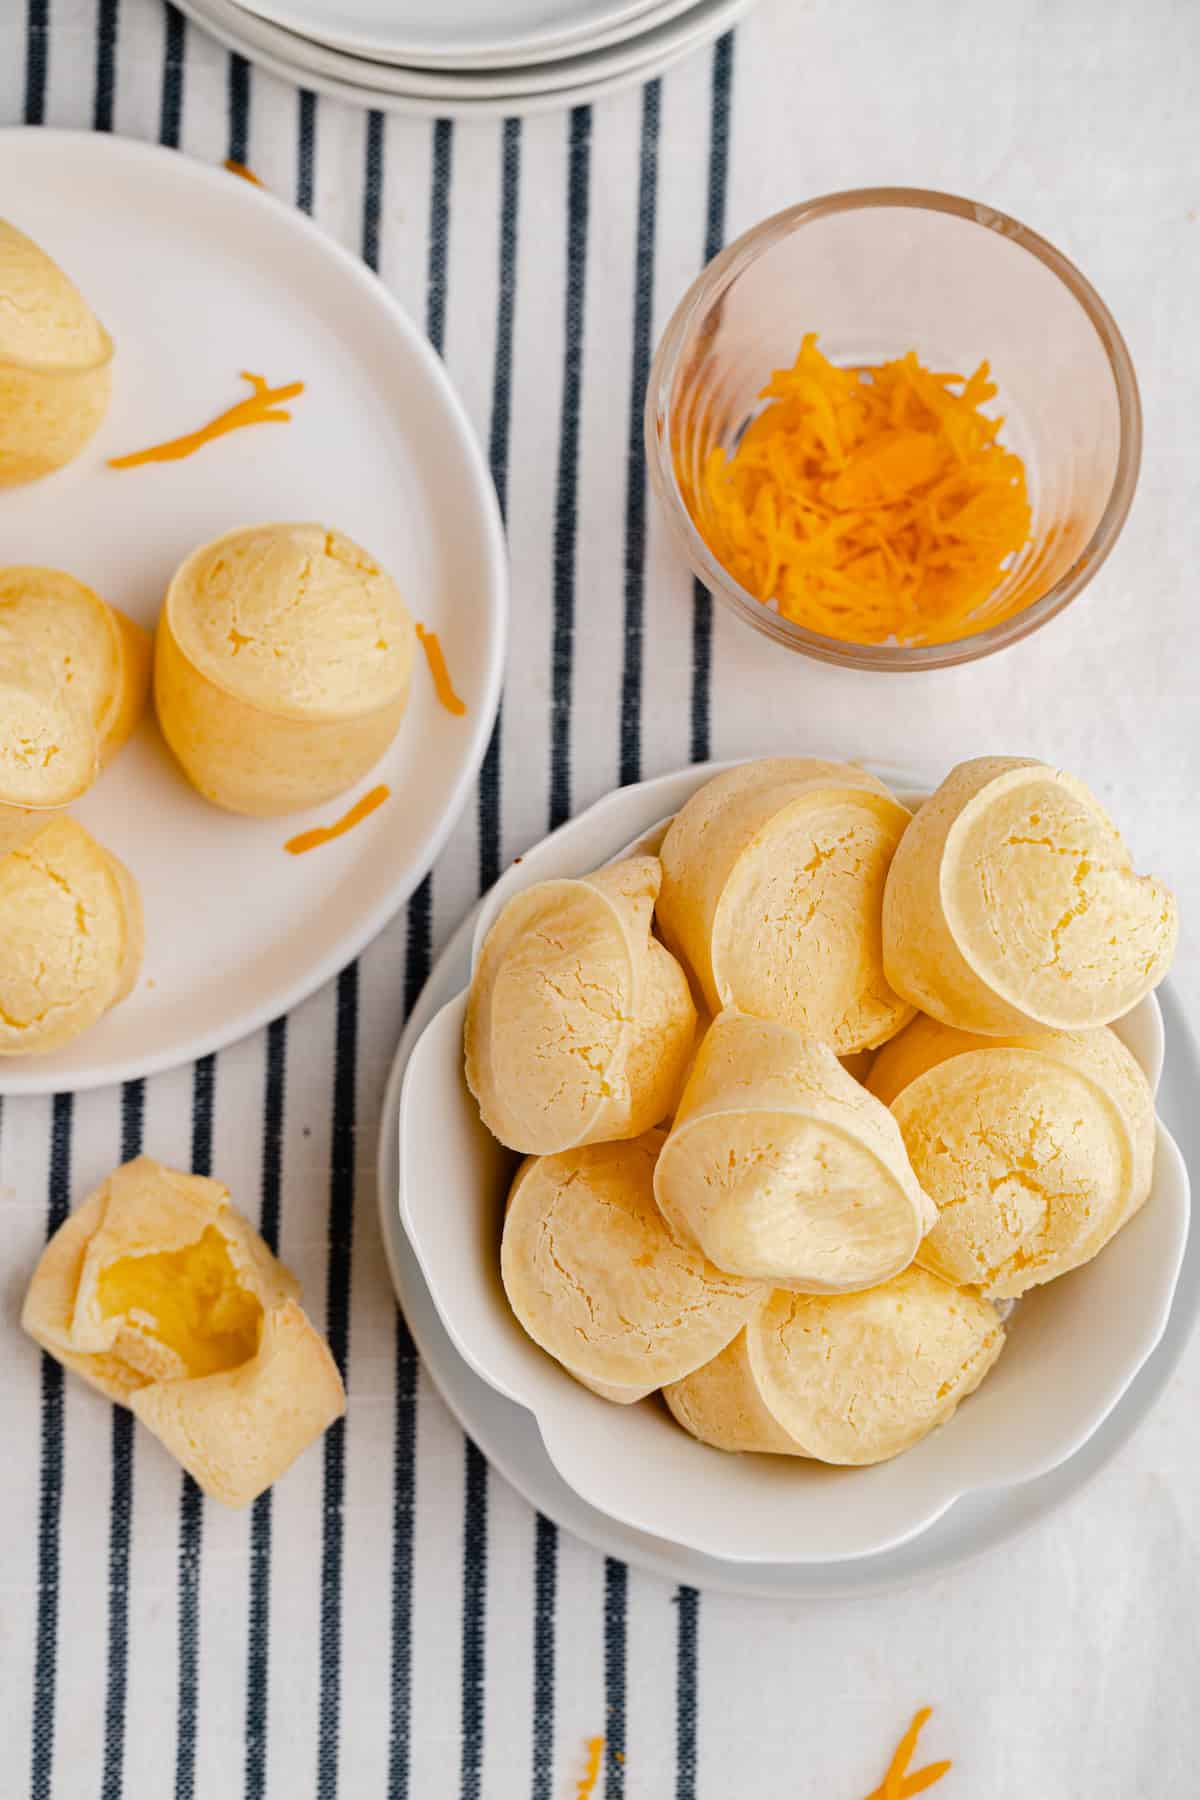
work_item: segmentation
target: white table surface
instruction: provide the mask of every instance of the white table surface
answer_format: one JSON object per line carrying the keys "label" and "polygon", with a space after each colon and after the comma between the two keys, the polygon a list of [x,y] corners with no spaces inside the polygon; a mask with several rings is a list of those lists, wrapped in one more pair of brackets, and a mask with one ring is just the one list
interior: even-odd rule
{"label": "white table surface", "polygon": [[[114,1093],[5,1103],[0,1118],[5,1473],[0,1481],[0,1793],[62,1799],[251,1796],[573,1796],[591,1734],[625,1738],[599,1787],[608,1800],[865,1795],[915,1706],[937,1707],[923,1750],[956,1759],[945,1800],[1161,1800],[1195,1793],[1200,1755],[1200,1344],[1143,1431],[1080,1499],[1016,1543],[926,1589],[816,1610],[685,1595],[542,1530],[542,1569],[557,1576],[536,1659],[534,1516],[497,1476],[482,1477],[424,1376],[417,1381],[413,1564],[394,1581],[397,1494],[406,1495],[404,1360],[374,1221],[373,1138],[383,1080],[423,944],[401,916],[342,985],[342,1021],[357,1002],[356,1063],[343,1062],[342,1109],[332,1130],[338,994],[331,987],[292,1016],[280,1137],[283,1254],[298,1268],[319,1322],[351,1240],[336,1200],[354,1188],[348,1344],[350,1407],[341,1472],[318,1450],[275,1491],[269,1526],[207,1506],[189,1518],[174,1465],[138,1436],[127,1468],[110,1409],[74,1382],[62,1389],[62,1431],[44,1414],[45,1375],[16,1326],[21,1292],[46,1231],[49,1191],[78,1199],[133,1140],[137,1101]],[[714,628],[709,751],[715,757],[802,747],[936,767],[982,751],[1030,751],[1076,769],[1107,799],[1144,865],[1172,880],[1185,908],[1176,983],[1193,1016],[1200,1015],[1197,629],[1200,226],[1200,8],[1181,0],[1120,9],[1074,0],[954,8],[935,0],[763,0],[735,36],[726,235],[807,194],[879,181],[949,188],[991,201],[1047,234],[1083,267],[1115,312],[1135,357],[1147,416],[1143,479],[1123,540],[1081,604],[1007,655],[941,676],[887,681],[805,664],[719,615]],[[576,250],[585,250],[576,549],[557,565],[560,606],[575,572],[573,695],[557,802],[575,811],[620,779],[626,523],[643,92],[612,99],[586,118],[436,127],[319,102],[244,68],[152,0],[10,0],[0,11],[0,117],[168,139],[210,163],[235,154],[347,245],[363,249],[364,170],[382,169],[377,252],[383,280],[434,330],[484,440],[505,443],[493,396],[504,153],[519,170],[508,490],[515,612],[500,762],[500,854],[505,859],[545,832],[551,811],[556,498],[559,494],[571,133],[576,134]],[[661,83],[656,218],[640,259],[656,333],[703,255],[709,189],[714,52],[702,52]],[[651,515],[644,566],[646,609],[640,727],[623,772],[657,773],[692,755],[692,592]],[[273,1166],[265,1035],[222,1054],[215,1067],[214,1166],[254,1215]],[[206,1125],[190,1069],[150,1081],[144,1096],[145,1145],[167,1161],[187,1162]],[[472,807],[434,874],[431,937],[441,943],[478,891],[481,841]],[[109,1500],[132,1480],[128,1538]],[[430,233],[445,207],[445,268],[434,243]],[[46,1474],[62,1449],[61,1505]]]}

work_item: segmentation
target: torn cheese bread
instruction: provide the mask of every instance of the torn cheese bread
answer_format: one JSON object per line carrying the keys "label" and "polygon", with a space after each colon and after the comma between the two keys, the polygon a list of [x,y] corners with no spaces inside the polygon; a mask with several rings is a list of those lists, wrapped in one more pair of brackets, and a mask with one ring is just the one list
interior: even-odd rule
{"label": "torn cheese bread", "polygon": [[661,849],[664,877],[656,912],[664,938],[691,969],[713,1014],[726,1006],[792,1026],[846,1054],[883,1043],[911,1017],[912,1007],[890,988],[883,971],[881,921],[884,878],[911,816],[878,780],[854,766],[813,759],[774,758],[741,766],[720,774],[692,796],[670,825]]}
{"label": "torn cheese bread", "polygon": [[73,283],[41,247],[10,223],[0,219],[0,487],[27,482],[53,472],[72,460],[95,434],[107,410],[111,392],[113,343]]}
{"label": "torn cheese bread", "polygon": [[511,898],[485,938],[471,984],[464,1039],[466,1077],[486,1126],[501,1142],[522,1153],[551,1154],[591,1143],[639,1136],[669,1114],[679,1095],[693,1046],[697,1015],[685,975],[673,956],[651,933],[652,913],[662,873],[656,857],[636,856],[579,879],[542,882]]}
{"label": "torn cheese bread", "polygon": [[1141,1101],[1119,1097],[1134,1085],[1126,1069],[1114,1080],[1115,1059],[1101,1046],[1057,1043],[1036,1048],[995,1045],[950,1054],[904,1084],[890,1106],[918,1178],[938,1208],[938,1220],[918,1250],[918,1261],[949,1281],[976,1286],[995,1298],[1013,1298],[1088,1261],[1124,1223],[1147,1193],[1153,1163]]}
{"label": "torn cheese bread", "polygon": [[[59,806],[79,797],[98,769],[116,754],[138,723],[149,697],[151,654],[150,635],[83,584],[62,571],[36,566],[0,567],[0,670],[6,670],[10,702],[0,713],[0,802],[28,806]],[[24,700],[10,693],[18,665],[35,674]],[[31,733],[29,721],[40,708],[46,724]]]}
{"label": "torn cheese bread", "polygon": [[988,1035],[1006,1035],[1034,1024],[1072,1031],[1106,1024],[1130,1010],[1167,972],[1178,936],[1173,895],[1155,878],[1138,876],[1117,828],[1082,782],[1039,761],[1008,757],[985,757],[959,765],[918,812],[900,844],[888,874],[883,905],[883,963],[891,986],[922,1011],[959,1028]]}
{"label": "torn cheese bread", "polygon": [[817,1297],[774,1291],[730,1345],[712,1362],[665,1390],[664,1396],[675,1419],[702,1442],[727,1451],[785,1454],[845,1465],[877,1464],[910,1448],[952,1415],[960,1402],[976,1389],[1003,1349],[1005,1331],[994,1308],[979,1296],[956,1288],[915,1265],[880,1286],[852,1294]]}
{"label": "torn cheese bread", "polygon": [[758,1285],[716,1270],[697,1249],[672,1237],[654,1201],[653,1173],[664,1134],[654,1130],[633,1140],[589,1146],[524,1162],[513,1184],[503,1230],[500,1270],[511,1307],[526,1333],[576,1377],[606,1398],[629,1404],[708,1361],[737,1333],[762,1295]]}
{"label": "torn cheese bread", "polygon": [[262,816],[290,813],[329,799],[359,779],[391,743],[406,708],[416,645],[414,622],[394,582],[367,552],[336,531],[314,524],[268,524],[235,531],[192,552],[169,583],[155,644],[155,702],[163,734],[192,784],[210,801],[234,812]]}
{"label": "torn cheese bread", "polygon": [[829,1047],[784,1026],[728,1009],[717,1016],[705,1037],[655,1171],[655,1197],[671,1229],[727,1272],[801,1292],[828,1293],[871,1287],[910,1264],[935,1214],[909,1163],[901,1135],[887,1109],[844,1070]]}
{"label": "torn cheese bread", "polygon": [[0,809],[0,936],[5,952],[0,961],[0,1056],[47,1053],[70,1042],[129,994],[140,970],[143,946],[143,920],[138,888],[130,872],[71,816]]}
{"label": "torn cheese bread", "polygon": [[109,1397],[130,1406],[208,1493],[230,1505],[243,1506],[280,1476],[305,1447],[345,1410],[344,1391],[329,1350],[298,1304],[299,1285],[232,1205],[227,1190],[217,1181],[174,1171],[144,1155],[116,1170],[66,1221],[50,1241],[29,1285],[22,1315],[22,1326],[44,1349]]}

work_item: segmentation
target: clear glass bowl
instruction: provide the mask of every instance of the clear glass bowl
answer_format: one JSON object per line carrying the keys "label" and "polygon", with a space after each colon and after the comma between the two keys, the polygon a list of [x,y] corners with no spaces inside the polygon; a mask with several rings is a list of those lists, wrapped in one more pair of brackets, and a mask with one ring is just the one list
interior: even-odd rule
{"label": "clear glass bowl", "polygon": [[[644,431],[651,482],[682,553],[699,580],[742,619],[783,645],[829,662],[885,670],[926,670],[973,660],[1025,637],[1065,607],[1094,576],[1116,541],[1131,504],[1140,462],[1141,411],[1133,365],[1120,332],[1098,294],[1070,262],[1035,232],[987,206],[933,191],[882,187],[829,195],[785,210],[746,233],[708,266],[681,300],[658,347],[648,384]],[[680,480],[694,492],[705,459],[715,447],[732,453],[773,369],[791,366],[806,332],[817,332],[819,349],[836,364],[872,364],[915,350],[925,367],[969,373],[986,358],[1000,392],[988,410],[1005,416],[1002,442],[1024,460],[1033,522],[1030,539],[972,621],[969,635],[927,645],[861,644],[832,637],[794,623],[750,594],[715,558],[692,520]]]}

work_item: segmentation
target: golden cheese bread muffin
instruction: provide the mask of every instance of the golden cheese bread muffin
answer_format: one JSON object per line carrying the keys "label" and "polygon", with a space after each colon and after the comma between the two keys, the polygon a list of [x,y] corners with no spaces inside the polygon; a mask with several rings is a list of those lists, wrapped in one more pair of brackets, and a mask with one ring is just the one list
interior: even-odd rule
{"label": "golden cheese bread muffin", "polygon": [[935,1215],[909,1164],[902,1137],[887,1109],[844,1070],[828,1046],[786,1027],[728,1009],[717,1017],[704,1039],[654,1174],[656,1199],[671,1230],[729,1273],[802,1292],[833,1293],[874,1286],[909,1265]]}
{"label": "golden cheese bread muffin", "polygon": [[637,1137],[668,1116],[679,1094],[693,1047],[697,1016],[685,975],[676,960],[651,933],[652,914],[662,872],[653,856],[636,856],[579,879],[544,881],[514,896],[499,913],[481,950],[470,988],[464,1037],[466,1078],[487,1127],[501,1142],[523,1153],[551,1154],[591,1143]]}
{"label": "golden cheese bread muffin", "polygon": [[98,745],[92,719],[85,703],[64,686],[58,671],[32,647],[5,631],[0,618],[0,809],[51,810],[65,806],[85,793],[99,770]]}
{"label": "golden cheese bread muffin", "polygon": [[914,1265],[881,1286],[852,1294],[819,1297],[774,1291],[730,1345],[709,1364],[665,1390],[666,1402],[677,1421],[702,1442],[723,1450],[790,1454],[842,1465],[876,1464],[908,1449],[951,1416],[959,1403],[976,1389],[1003,1349],[1005,1331],[993,1306]]}
{"label": "golden cheese bread muffin", "polygon": [[140,969],[143,945],[142,910],[137,886],[129,871],[73,818],[0,808],[0,936],[5,952],[0,962],[0,1056],[46,1053],[66,1045],[128,995]]}
{"label": "golden cheese bread muffin", "polygon": [[1111,1067],[1085,1052],[990,1045],[949,1056],[902,1086],[891,1106],[919,1181],[938,1207],[938,1220],[917,1252],[920,1263],[950,1281],[973,1285],[995,1298],[1013,1298],[1090,1260],[1144,1199],[1151,1166],[1147,1143],[1135,1144],[1133,1119],[1115,1095]]}
{"label": "golden cheese bread muffin", "polygon": [[12,224],[0,219],[0,487],[28,482],[58,469],[76,456],[97,431],[110,401],[113,346],[109,336],[67,276],[41,248]]}
{"label": "golden cheese bread muffin", "polygon": [[[40,670],[33,695],[58,692],[60,749],[40,770],[44,805],[64,804],[83,791],[75,779],[72,791],[63,795],[60,765],[96,768],[108,762],[127,740],[144,711],[150,692],[151,636],[83,584],[62,571],[36,566],[0,567],[0,656],[15,649],[25,658],[25,668]],[[0,713],[0,799],[9,804],[35,805],[36,801],[11,791],[5,772],[30,765],[30,744],[23,731],[20,708],[16,714]],[[82,742],[85,726],[92,736],[90,747]],[[30,782],[26,789],[37,793],[37,784]],[[71,745],[80,742],[77,760]]]}
{"label": "golden cheese bread muffin", "polygon": [[208,1493],[229,1505],[243,1506],[281,1475],[302,1450],[345,1410],[344,1390],[327,1347],[298,1304],[299,1284],[231,1203],[227,1189],[218,1181],[177,1172],[144,1155],[116,1170],[62,1225],[46,1248],[30,1283],[22,1315],[22,1326],[44,1349],[109,1397],[129,1406]]}
{"label": "golden cheese bread muffin", "polygon": [[155,646],[155,702],[164,736],[193,785],[210,801],[235,812],[261,816],[289,813],[329,799],[359,779],[391,743],[406,708],[416,643],[414,623],[394,583],[367,552],[339,533],[315,524],[271,524],[237,530],[191,553],[168,586]]}
{"label": "golden cheese bread muffin", "polygon": [[1121,835],[1092,794],[1074,777],[1029,758],[985,757],[959,765],[917,813],[890,866],[883,905],[884,965],[890,985],[922,1011],[961,1029],[999,1036],[1036,1024],[1071,1031],[1106,1024],[1130,1010],[1167,972],[1178,936],[1173,895],[1155,878],[1137,876]]}
{"label": "golden cheese bread muffin", "polygon": [[691,969],[713,1014],[727,1006],[793,1026],[847,1054],[879,1044],[901,1028],[913,1010],[885,981],[882,962],[881,913],[885,877],[910,815],[876,778],[853,766],[812,759],[778,758],[747,764],[720,774],[691,797],[669,826],[661,851],[664,875],[656,912],[664,938]]}
{"label": "golden cheese bread muffin", "polygon": [[526,1161],[518,1172],[509,1199],[501,1247],[501,1274],[511,1307],[526,1333],[573,1374],[606,1398],[629,1404],[709,1361],[739,1331],[762,1296],[757,1285],[717,1271],[695,1248],[672,1237],[654,1201],[653,1173],[664,1134],[655,1130],[630,1141],[594,1145]]}

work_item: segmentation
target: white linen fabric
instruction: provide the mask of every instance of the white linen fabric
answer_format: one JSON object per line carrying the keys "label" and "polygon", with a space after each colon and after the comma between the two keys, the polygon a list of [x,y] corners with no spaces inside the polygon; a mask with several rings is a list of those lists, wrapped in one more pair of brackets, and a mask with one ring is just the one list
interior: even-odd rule
{"label": "white linen fabric", "polygon": [[[1200,1009],[1200,839],[1195,828],[1200,722],[1197,614],[1200,224],[1195,93],[1200,11],[1184,0],[1117,9],[1071,0],[951,9],[934,0],[764,0],[736,33],[648,86],[571,114],[465,125],[409,121],[316,100],[233,59],[161,0],[10,0],[0,11],[0,121],[97,129],[165,142],[211,163],[236,158],[368,261],[434,338],[488,449],[511,532],[515,600],[505,709],[478,793],[429,881],[354,968],[272,1029],[192,1067],[113,1091],[2,1103],[0,1133],[4,1356],[0,1400],[0,1794],[44,1800],[270,1797],[556,1800],[576,1790],[592,1735],[608,1740],[598,1791],[607,1800],[866,1795],[917,1704],[937,1707],[917,1760],[953,1757],[945,1800],[1157,1800],[1194,1791],[1200,1739],[1195,1693],[1200,1643],[1200,1345],[1145,1429],[1083,1496],[1020,1540],[926,1589],[816,1608],[772,1607],[679,1589],[603,1558],[535,1516],[465,1441],[420,1370],[388,1284],[376,1223],[373,1171],[378,1108],[392,1049],[434,951],[506,860],[613,785],[706,756],[814,751],[930,767],[989,751],[1033,752],[1080,772],[1128,829],[1139,863],[1175,883],[1186,920],[1176,979],[1184,1005]],[[879,181],[944,187],[991,201],[1045,232],[1090,274],[1127,334],[1143,386],[1148,432],[1140,493],[1120,546],[1087,595],[1045,631],[998,659],[922,679],[858,675],[795,659],[711,608],[675,560],[647,498],[640,451],[640,403],[651,349],[677,296],[723,239],[804,195]],[[206,1504],[152,1439],[37,1353],[16,1328],[22,1291],[47,1233],[111,1166],[142,1147],[170,1163],[218,1172],[298,1273],[348,1379],[349,1416],[248,1514]]]}

